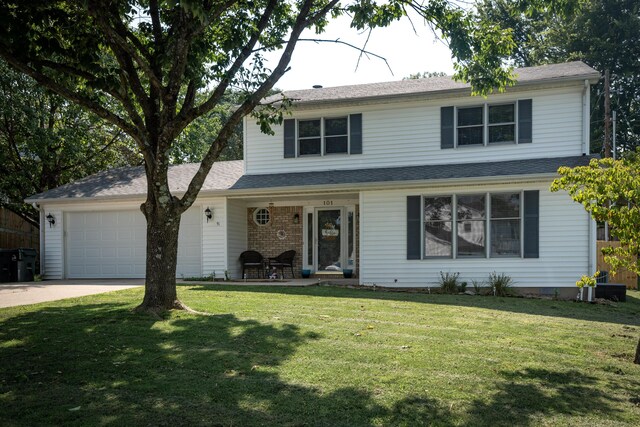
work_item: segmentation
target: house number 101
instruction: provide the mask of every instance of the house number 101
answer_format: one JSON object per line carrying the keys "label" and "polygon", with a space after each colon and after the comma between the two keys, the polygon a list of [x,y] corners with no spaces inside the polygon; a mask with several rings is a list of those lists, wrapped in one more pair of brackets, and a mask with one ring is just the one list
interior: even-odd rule
{"label": "house number 101", "polygon": [[323,201],[323,205],[326,206],[333,206],[333,201],[327,200],[325,201]]}

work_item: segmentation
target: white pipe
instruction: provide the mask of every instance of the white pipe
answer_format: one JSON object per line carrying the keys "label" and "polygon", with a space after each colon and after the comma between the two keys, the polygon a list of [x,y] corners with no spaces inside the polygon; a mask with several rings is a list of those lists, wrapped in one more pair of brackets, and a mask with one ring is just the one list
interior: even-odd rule
{"label": "white pipe", "polygon": [[590,85],[589,80],[584,80],[583,97],[583,150],[583,154],[587,155],[591,153],[590,140]]}

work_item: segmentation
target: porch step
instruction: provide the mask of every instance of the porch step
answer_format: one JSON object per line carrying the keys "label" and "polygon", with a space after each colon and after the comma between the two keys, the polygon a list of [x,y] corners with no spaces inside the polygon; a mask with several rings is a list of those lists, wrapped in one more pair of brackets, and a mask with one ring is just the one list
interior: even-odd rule
{"label": "porch step", "polygon": [[316,272],[311,275],[312,278],[327,279],[342,279],[343,277],[343,273],[341,272]]}

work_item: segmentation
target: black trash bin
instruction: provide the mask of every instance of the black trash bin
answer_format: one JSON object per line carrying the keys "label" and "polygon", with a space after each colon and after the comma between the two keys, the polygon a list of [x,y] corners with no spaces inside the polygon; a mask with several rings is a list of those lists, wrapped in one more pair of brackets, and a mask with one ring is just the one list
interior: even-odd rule
{"label": "black trash bin", "polygon": [[16,249],[0,249],[0,282],[14,282],[18,280],[17,276],[17,272],[18,252]]}
{"label": "black trash bin", "polygon": [[28,248],[21,248],[17,250],[17,282],[29,282],[34,280],[34,276],[36,269],[37,250]]}

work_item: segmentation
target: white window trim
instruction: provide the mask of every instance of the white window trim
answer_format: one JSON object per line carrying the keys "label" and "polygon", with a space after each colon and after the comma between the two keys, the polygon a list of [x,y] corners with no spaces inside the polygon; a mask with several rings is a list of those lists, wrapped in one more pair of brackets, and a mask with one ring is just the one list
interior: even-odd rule
{"label": "white window trim", "polygon": [[[513,100],[515,101],[492,103],[487,103],[464,106],[454,106],[454,148],[463,148],[463,149],[475,147],[497,146],[504,145],[516,145],[519,143],[518,138],[519,131],[518,126],[518,119],[519,115],[518,106],[518,100]],[[459,109],[464,109],[483,107],[483,131],[483,140],[482,144],[478,144],[458,145],[458,129],[461,129],[474,127],[478,127],[481,125],[472,125],[458,126],[458,113]],[[509,122],[489,124],[489,107],[501,106],[504,105],[514,105],[514,122]],[[509,125],[514,124],[514,141],[497,142],[489,143],[489,126]]]}
{"label": "white window trim", "polygon": [[[254,223],[254,224],[260,227],[262,227],[266,226],[270,224],[272,220],[271,211],[269,208],[259,207],[255,209],[254,210],[252,215]],[[260,210],[266,210],[268,214],[269,218],[267,222],[263,224],[259,223],[257,219],[257,215]]]}
{"label": "white window trim", "polygon": [[[296,139],[296,157],[313,157],[336,156],[340,156],[349,155],[351,151],[351,125],[350,114],[345,115],[321,117],[298,119],[296,119],[295,133]],[[347,147],[346,152],[336,153],[326,153],[325,119],[331,119],[346,118],[347,122],[347,131],[346,135],[332,135],[329,137],[346,136],[347,138]],[[300,121],[312,121],[315,120],[320,120],[320,154],[300,154],[300,146],[299,125]],[[319,137],[304,137],[301,139],[315,139]]]}

